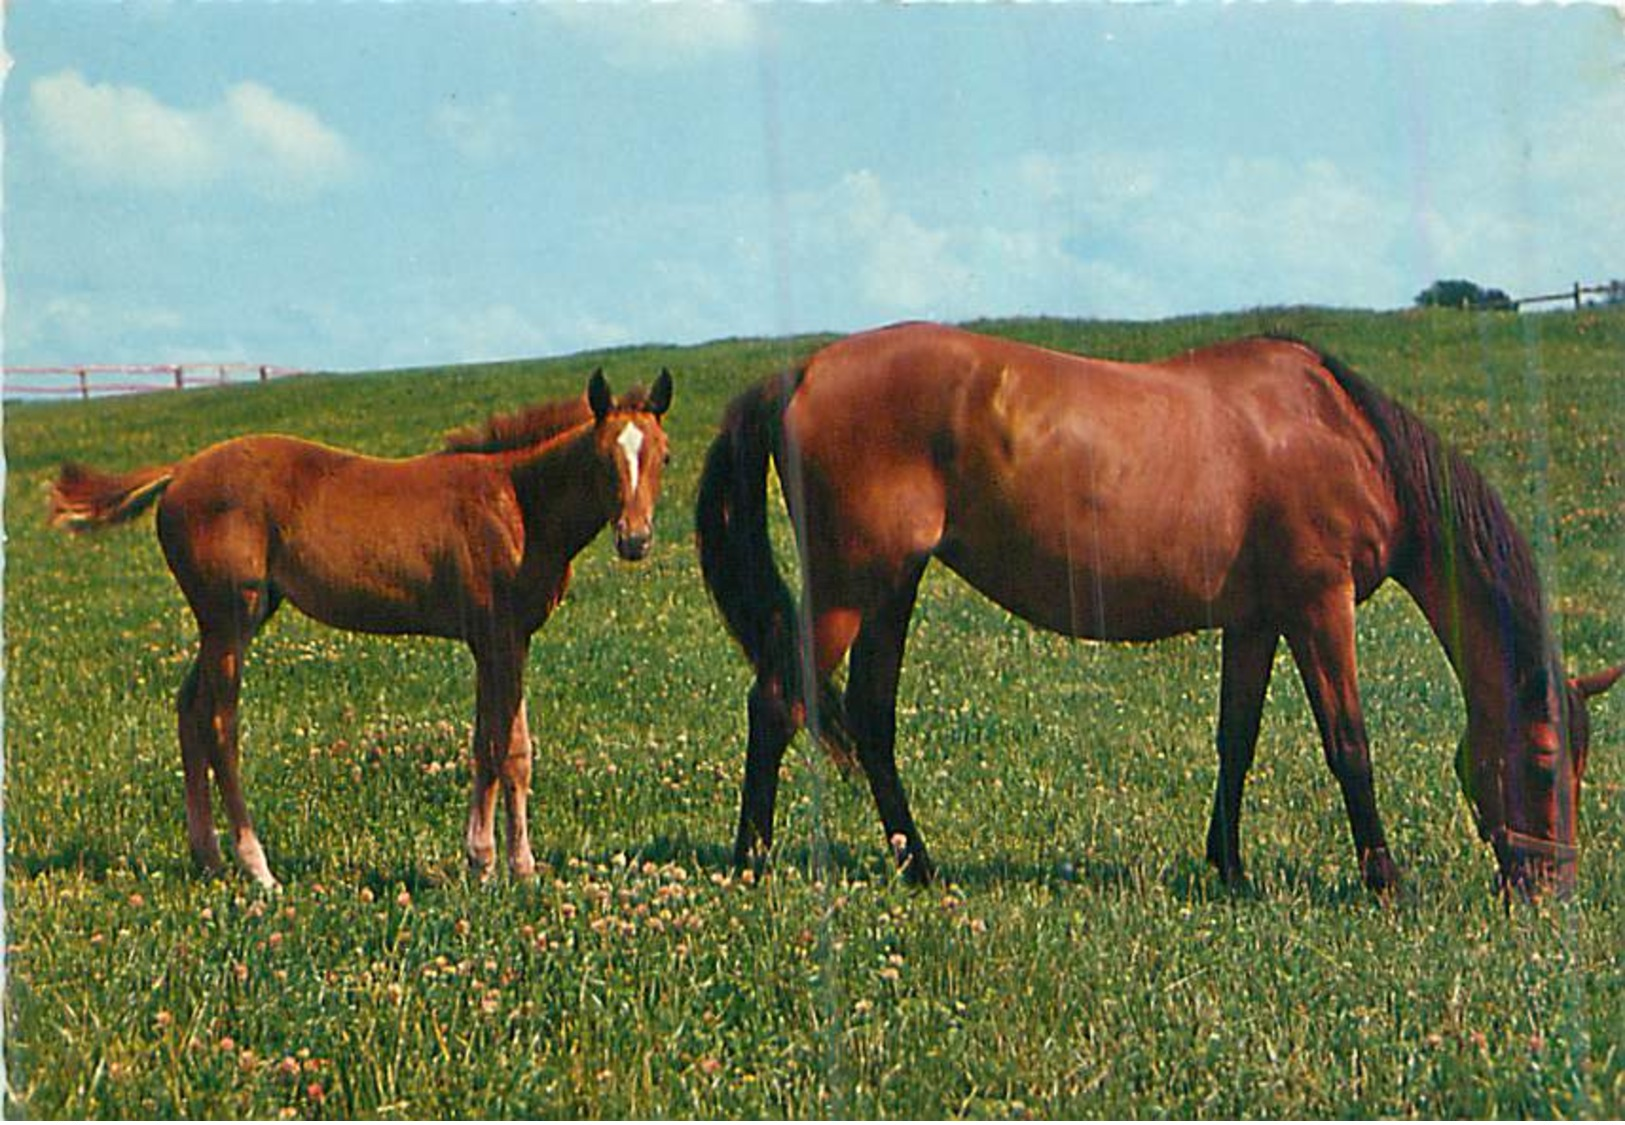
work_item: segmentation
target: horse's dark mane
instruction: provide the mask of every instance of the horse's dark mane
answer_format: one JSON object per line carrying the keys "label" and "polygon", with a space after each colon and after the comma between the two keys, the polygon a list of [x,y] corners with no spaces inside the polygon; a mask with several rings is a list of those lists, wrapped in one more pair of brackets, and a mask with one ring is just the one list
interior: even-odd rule
{"label": "horse's dark mane", "polygon": [[1454,546],[1456,556],[1481,580],[1495,602],[1510,647],[1512,669],[1524,698],[1543,698],[1551,672],[1553,639],[1534,553],[1494,488],[1460,452],[1447,444],[1416,415],[1351,370],[1345,363],[1301,341],[1291,340],[1309,348],[1375,428],[1385,449],[1397,496],[1408,519],[1412,543],[1395,564],[1395,576],[1402,581]]}

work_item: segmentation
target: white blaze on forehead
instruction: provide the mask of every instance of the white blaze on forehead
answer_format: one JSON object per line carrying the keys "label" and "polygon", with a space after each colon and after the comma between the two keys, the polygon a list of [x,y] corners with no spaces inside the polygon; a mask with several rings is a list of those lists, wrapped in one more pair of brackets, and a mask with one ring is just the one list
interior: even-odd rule
{"label": "white blaze on forehead", "polygon": [[629,493],[635,494],[638,486],[640,469],[640,454],[645,439],[641,430],[635,424],[628,422],[615,442],[626,458],[629,475]]}

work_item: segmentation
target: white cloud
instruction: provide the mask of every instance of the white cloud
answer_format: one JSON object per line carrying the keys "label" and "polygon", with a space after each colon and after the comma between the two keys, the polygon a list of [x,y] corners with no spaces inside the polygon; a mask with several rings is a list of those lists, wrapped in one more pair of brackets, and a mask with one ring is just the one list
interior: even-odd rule
{"label": "white cloud", "polygon": [[[977,194],[978,205],[966,208],[961,184],[943,198],[934,184],[916,189],[892,185],[870,170],[854,172],[824,190],[802,193],[789,201],[793,305],[858,311],[860,324],[915,316],[949,320],[1023,314],[1156,315],[1164,311],[1154,286],[1135,272],[1132,263],[1077,254],[1067,249],[1077,202],[1067,190],[1060,166],[1020,164],[1009,178]],[[1057,191],[1067,197],[1049,208],[1040,201]]]}
{"label": "white cloud", "polygon": [[451,98],[435,109],[430,122],[430,130],[435,137],[451,146],[465,158],[482,163],[497,161],[516,150],[520,137],[520,126],[510,95],[499,93],[481,105],[469,105]]}
{"label": "white cloud", "polygon": [[666,68],[694,63],[752,48],[759,42],[763,31],[756,12],[746,3],[699,0],[658,0],[652,3],[552,3],[539,7],[549,30],[561,26],[590,38],[607,62],[623,68]]}
{"label": "white cloud", "polygon": [[298,189],[312,189],[344,179],[351,171],[353,159],[344,140],[311,111],[278,98],[270,89],[247,81],[227,90],[223,115],[219,117],[216,134],[221,146],[247,163],[243,170],[250,175],[267,176]]}
{"label": "white cloud", "polygon": [[486,305],[436,309],[418,320],[419,332],[400,342],[400,354],[391,360],[399,363],[498,361],[632,343],[634,334],[624,325],[590,314],[553,307],[539,314],[523,310],[511,302],[499,301]]}
{"label": "white cloud", "polygon": [[939,314],[941,309],[956,303],[970,286],[970,272],[956,254],[949,231],[929,229],[894,203],[878,177],[867,170],[846,176],[833,194],[834,219],[844,237],[851,241],[863,297],[889,315]]}
{"label": "white cloud", "polygon": [[310,110],[284,100],[263,85],[245,81],[228,89],[219,104],[196,111],[171,107],[140,87],[88,82],[77,70],[68,69],[36,80],[29,88],[31,116],[53,153],[73,170],[104,184],[176,191],[238,178],[265,194],[312,192],[343,180],[353,172],[356,161],[344,139]]}
{"label": "white cloud", "polygon": [[160,188],[178,187],[217,177],[220,172],[220,155],[200,117],[168,107],[141,88],[89,84],[77,71],[67,70],[37,80],[30,86],[30,104],[34,120],[57,155],[79,171],[106,180]]}

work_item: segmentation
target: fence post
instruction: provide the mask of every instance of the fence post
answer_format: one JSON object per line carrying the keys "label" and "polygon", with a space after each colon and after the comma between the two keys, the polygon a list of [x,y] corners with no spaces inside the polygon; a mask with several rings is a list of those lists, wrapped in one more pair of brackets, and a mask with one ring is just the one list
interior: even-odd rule
{"label": "fence post", "polygon": [[86,369],[81,368],[77,371],[77,375],[80,391],[81,399],[85,401],[89,399],[89,390],[88,373]]}
{"label": "fence post", "polygon": [[1582,307],[1582,287],[1580,282],[1576,281],[1573,287],[1573,297],[1575,309],[1578,310]]}

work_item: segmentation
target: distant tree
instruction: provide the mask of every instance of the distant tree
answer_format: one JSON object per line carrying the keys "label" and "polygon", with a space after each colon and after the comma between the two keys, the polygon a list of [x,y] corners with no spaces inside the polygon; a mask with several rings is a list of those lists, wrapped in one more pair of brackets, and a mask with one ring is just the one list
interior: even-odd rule
{"label": "distant tree", "polygon": [[1625,304],[1625,279],[1615,279],[1609,282],[1608,289],[1603,298],[1605,304],[1612,305],[1620,305]]}
{"label": "distant tree", "polygon": [[1513,301],[1503,290],[1496,288],[1484,288],[1470,281],[1461,279],[1437,280],[1414,299],[1417,306],[1483,310],[1510,310],[1516,307]]}

